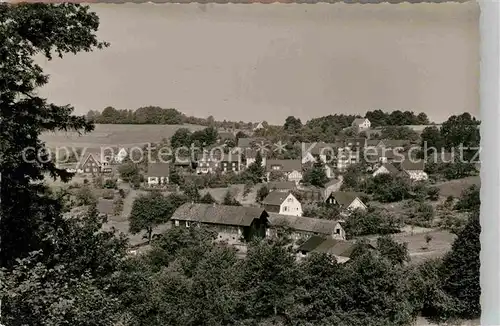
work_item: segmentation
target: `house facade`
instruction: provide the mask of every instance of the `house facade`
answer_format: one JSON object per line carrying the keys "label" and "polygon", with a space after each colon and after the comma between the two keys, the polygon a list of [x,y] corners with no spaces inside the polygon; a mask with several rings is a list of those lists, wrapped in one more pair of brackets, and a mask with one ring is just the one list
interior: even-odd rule
{"label": "house facade", "polygon": [[290,193],[275,191],[270,192],[262,202],[263,207],[266,211],[270,213],[272,212],[282,214],[297,216],[302,216],[303,212],[302,209],[302,205],[298,199]]}
{"label": "house facade", "polygon": [[240,167],[241,159],[240,155],[235,154],[231,153],[226,154],[218,152],[217,154],[201,153],[197,155],[197,162],[196,173],[201,174],[214,173],[218,171],[222,173],[232,172],[237,173],[240,171]]}
{"label": "house facade", "polygon": [[227,242],[228,244],[237,245],[250,240],[256,237],[261,238],[265,238],[268,225],[268,214],[263,208],[236,206],[231,206],[212,204],[201,204],[185,203],[176,210],[171,218],[172,227],[183,227],[188,228],[203,225],[212,227],[218,232],[217,240]]}
{"label": "house facade", "polygon": [[99,160],[97,159],[97,155],[93,153],[89,153],[84,156],[84,157],[77,165],[75,169],[78,172],[84,173],[99,174],[101,173],[101,164]]}
{"label": "house facade", "polygon": [[[248,148],[244,151],[245,155],[245,165],[247,169],[251,164],[255,162],[258,150]],[[261,152],[262,162],[262,166],[265,167],[266,165],[266,154]]]}
{"label": "house facade", "polygon": [[413,181],[423,181],[428,180],[428,174],[424,171],[425,165],[425,161],[421,160],[414,162],[408,159],[405,159],[401,164],[401,170]]}
{"label": "house facade", "polygon": [[343,177],[341,176],[340,175],[338,179],[334,179],[325,184],[324,189],[324,193],[323,195],[325,199],[329,197],[331,193],[340,191],[340,189],[343,183]]}
{"label": "house facade", "polygon": [[344,212],[350,212],[357,209],[366,210],[367,206],[363,202],[358,196],[358,194],[353,192],[345,192],[337,191],[330,194],[326,200],[326,203],[329,204],[334,205],[338,207]]}
{"label": "house facade", "polygon": [[357,118],[352,122],[351,126],[357,129],[358,132],[370,129],[371,127],[371,122],[368,120],[370,119],[362,118]]}
{"label": "house facade", "polygon": [[293,181],[298,185],[302,179],[303,176],[302,171],[302,165],[301,160],[266,160],[266,176],[269,181],[270,176],[272,171],[283,173],[288,181]]}
{"label": "house facade", "polygon": [[359,163],[362,156],[364,152],[366,145],[366,138],[348,138],[339,142],[335,159],[335,164],[336,168],[340,171],[345,171],[349,165]]}
{"label": "house facade", "polygon": [[326,164],[332,162],[335,155],[335,150],[336,152],[337,145],[333,143],[318,142],[316,143],[302,143],[302,164],[311,163],[317,162],[319,160]]}
{"label": "house facade", "polygon": [[160,186],[169,184],[170,167],[170,163],[148,163],[148,170],[146,176],[146,182],[148,186]]}

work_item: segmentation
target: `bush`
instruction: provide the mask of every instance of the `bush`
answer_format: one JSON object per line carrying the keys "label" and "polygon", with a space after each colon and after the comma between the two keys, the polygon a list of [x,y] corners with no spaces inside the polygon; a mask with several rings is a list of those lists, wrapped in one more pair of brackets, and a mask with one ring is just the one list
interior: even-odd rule
{"label": "bush", "polygon": [[415,201],[410,201],[406,203],[406,205],[408,211],[406,215],[407,218],[406,221],[407,224],[419,226],[424,227],[431,227],[434,216],[434,211],[433,206],[429,204],[422,201],[419,202]]}
{"label": "bush", "polygon": [[378,234],[383,235],[387,234],[398,233],[403,224],[401,219],[389,212],[385,210],[377,208],[368,208],[368,211],[357,210],[352,213],[346,220],[344,228],[348,237],[370,235]]}

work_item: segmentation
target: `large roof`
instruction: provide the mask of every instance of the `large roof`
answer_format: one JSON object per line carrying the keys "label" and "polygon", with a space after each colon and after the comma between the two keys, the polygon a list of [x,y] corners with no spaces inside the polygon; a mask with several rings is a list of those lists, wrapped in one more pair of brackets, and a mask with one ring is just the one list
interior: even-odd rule
{"label": "large roof", "polygon": [[274,181],[268,183],[268,187],[270,190],[275,189],[287,189],[291,190],[296,188],[296,186],[295,182],[291,181]]}
{"label": "large roof", "polygon": [[281,166],[281,170],[279,170],[283,172],[302,171],[302,164],[301,160],[266,160],[266,169],[268,172],[272,171],[272,166]]}
{"label": "large roof", "polygon": [[176,220],[197,222],[211,224],[242,226],[250,226],[255,219],[259,219],[263,214],[267,214],[264,209],[255,207],[232,206],[212,204],[201,204],[185,203],[175,211],[171,219]]}
{"label": "large roof", "polygon": [[309,252],[325,253],[332,254],[336,256],[345,257],[350,257],[354,248],[355,244],[353,241],[339,240],[326,237],[316,236],[312,236],[297,249],[298,251]]}
{"label": "large roof", "polygon": [[169,176],[170,168],[170,164],[168,163],[149,163],[148,166],[148,170],[147,174],[148,176],[161,177],[165,177]]}
{"label": "large roof", "polygon": [[350,205],[359,195],[358,193],[354,192],[334,192],[331,194],[336,201],[341,205],[346,207]]}
{"label": "large roof", "polygon": [[266,196],[262,202],[262,204],[267,205],[276,205],[278,206],[282,204],[284,200],[288,197],[290,193],[288,192],[284,192],[272,191]]}
{"label": "large roof", "polygon": [[270,226],[279,227],[288,227],[292,229],[297,231],[317,233],[327,235],[334,233],[337,225],[339,221],[332,220],[328,220],[305,217],[294,216],[274,213],[269,213],[269,218],[268,218]]}
{"label": "large roof", "polygon": [[414,171],[416,170],[423,171],[425,165],[424,160],[421,160],[415,161],[408,159],[406,159],[401,162],[401,166],[402,170],[409,171]]}

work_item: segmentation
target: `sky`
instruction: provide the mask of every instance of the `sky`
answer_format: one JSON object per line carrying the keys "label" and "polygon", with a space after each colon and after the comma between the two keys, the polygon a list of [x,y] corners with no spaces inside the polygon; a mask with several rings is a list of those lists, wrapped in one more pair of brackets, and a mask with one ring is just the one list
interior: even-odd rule
{"label": "sky", "polygon": [[212,115],[218,120],[265,121],[282,124],[287,116],[292,115],[304,120],[335,113],[362,114],[368,110],[379,109],[391,111],[396,109],[427,113],[431,120],[441,122],[451,115],[466,112],[479,115],[479,8],[475,2],[461,4],[451,3],[353,5],[343,4],[253,4],[249,5],[223,4],[94,4],[90,6],[101,18],[100,38],[112,44],[105,50],[68,56],[48,62],[39,60],[50,77],[50,83],[41,90],[41,94],[57,104],[72,104],[78,114],[110,106],[121,109],[131,109],[151,105],[177,109],[186,114],[201,117]]}

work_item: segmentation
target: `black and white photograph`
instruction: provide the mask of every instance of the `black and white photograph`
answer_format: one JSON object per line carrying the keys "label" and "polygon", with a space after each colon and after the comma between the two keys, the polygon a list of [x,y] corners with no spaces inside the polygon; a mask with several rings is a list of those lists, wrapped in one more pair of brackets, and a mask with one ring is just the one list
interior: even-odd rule
{"label": "black and white photograph", "polygon": [[487,148],[481,146],[484,97],[482,48],[481,9],[478,2],[410,3],[226,3],[50,3],[0,2],[0,174],[1,178],[0,263],[0,326],[355,326],[486,325],[482,319],[481,243],[484,230],[481,179],[485,177],[481,159]]}

